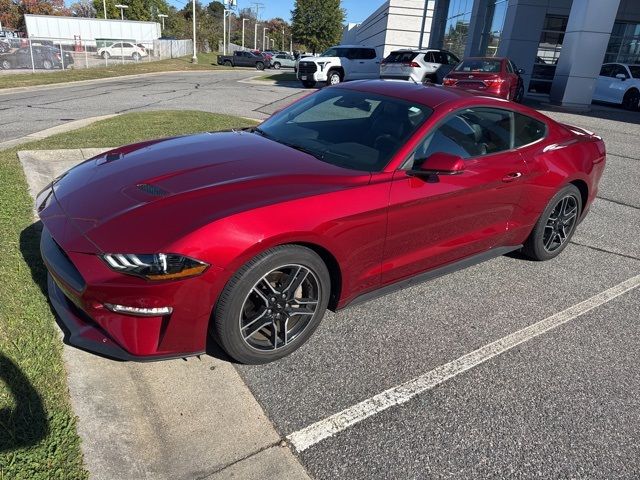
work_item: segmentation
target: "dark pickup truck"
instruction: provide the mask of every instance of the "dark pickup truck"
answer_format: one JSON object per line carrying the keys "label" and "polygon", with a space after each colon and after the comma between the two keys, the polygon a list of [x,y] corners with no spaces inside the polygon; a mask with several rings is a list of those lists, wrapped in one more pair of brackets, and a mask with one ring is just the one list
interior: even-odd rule
{"label": "dark pickup truck", "polygon": [[217,62],[219,65],[239,67],[254,67],[258,70],[263,70],[266,68],[270,67],[270,61],[266,58],[248,51],[235,51],[233,55],[223,56],[218,56]]}

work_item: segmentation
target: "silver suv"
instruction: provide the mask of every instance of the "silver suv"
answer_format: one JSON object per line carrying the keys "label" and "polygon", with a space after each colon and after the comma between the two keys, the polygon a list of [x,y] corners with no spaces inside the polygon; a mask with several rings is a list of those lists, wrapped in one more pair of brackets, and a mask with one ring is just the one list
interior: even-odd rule
{"label": "silver suv", "polygon": [[441,84],[443,79],[460,61],[455,55],[448,51],[435,49],[426,49],[418,50],[404,49],[391,52],[381,63],[380,70],[380,78],[386,79],[409,80],[421,83],[434,83]]}

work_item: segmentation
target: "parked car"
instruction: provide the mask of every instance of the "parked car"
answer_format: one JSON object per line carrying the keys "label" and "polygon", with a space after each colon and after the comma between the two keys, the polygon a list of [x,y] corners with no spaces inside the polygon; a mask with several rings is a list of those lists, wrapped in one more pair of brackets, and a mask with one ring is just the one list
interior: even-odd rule
{"label": "parked car", "polygon": [[254,67],[258,70],[263,70],[271,66],[269,59],[263,56],[250,51],[242,51],[238,50],[233,52],[233,55],[229,55],[225,56],[221,55],[218,56],[217,63],[228,67]]}
{"label": "parked car", "polygon": [[276,54],[272,60],[272,67],[275,69],[279,69],[282,67],[291,68],[295,68],[296,62],[295,58],[289,54]]}
{"label": "parked car", "polygon": [[444,78],[443,85],[473,91],[492,94],[516,102],[521,102],[524,95],[524,84],[520,75],[524,73],[524,69],[518,69],[508,58],[492,57],[473,57],[464,59]]}
{"label": "parked car", "polygon": [[117,42],[97,50],[97,55],[105,59],[112,57],[122,57],[131,58],[136,61],[137,61],[144,57],[149,56],[145,48],[129,42]]}
{"label": "parked car", "polygon": [[[55,47],[43,46],[33,46],[31,49],[27,47],[20,48],[11,53],[0,55],[0,65],[3,69],[32,68],[50,70],[54,68],[70,68],[74,63],[74,59],[70,52],[63,51],[65,57],[62,57],[59,49]],[[33,51],[33,64],[31,53]]]}
{"label": "parked car", "polygon": [[204,353],[209,333],[232,358],[245,363],[263,363],[283,357],[301,346],[312,334],[327,309],[339,308],[515,250],[535,260],[549,260],[563,251],[594,200],[605,164],[605,145],[600,138],[585,130],[559,123],[528,107],[451,88],[429,88],[411,83],[373,80],[327,88],[298,100],[255,128],[150,141],[115,149],[81,163],[58,178],[37,196],[36,208],[43,224],[40,250],[49,273],[48,288],[51,303],[68,333],[67,342],[115,358],[144,360]]}
{"label": "parked car", "polygon": [[616,63],[608,63],[603,65],[596,83],[593,100],[610,103],[619,104],[628,110],[640,110],[640,65],[632,65]]}
{"label": "parked car", "polygon": [[416,82],[441,84],[444,77],[459,63],[459,59],[453,54],[445,50],[431,49],[416,50],[406,49],[392,51],[381,63],[380,68],[380,78],[386,79],[409,80]]}
{"label": "parked car", "polygon": [[344,81],[364,79],[373,79],[379,77],[380,60],[374,48],[356,45],[341,45],[330,48],[318,57],[307,57],[299,61],[297,71],[297,77],[305,87],[313,87],[318,82],[324,82],[328,85],[335,85]]}
{"label": "parked car", "polygon": [[0,39],[0,53],[6,53],[10,52],[12,48],[10,42],[3,39]]}

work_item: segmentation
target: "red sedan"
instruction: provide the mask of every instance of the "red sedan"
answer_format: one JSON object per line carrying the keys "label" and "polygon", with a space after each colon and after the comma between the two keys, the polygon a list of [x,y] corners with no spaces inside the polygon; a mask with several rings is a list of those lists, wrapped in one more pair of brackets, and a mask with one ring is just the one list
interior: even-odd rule
{"label": "red sedan", "polygon": [[455,67],[443,80],[443,85],[483,93],[487,93],[520,103],[524,95],[524,85],[520,74],[524,73],[524,69],[518,69],[508,58],[492,57],[479,57],[477,58],[466,58]]}
{"label": "red sedan", "polygon": [[44,226],[40,248],[48,270],[51,302],[68,331],[68,343],[112,357],[144,360],[204,353],[209,333],[236,361],[252,363],[268,362],[290,353],[307,341],[328,308],[335,309],[516,250],[536,260],[552,259],[564,249],[594,199],[605,164],[605,146],[600,138],[582,129],[558,123],[533,110],[504,100],[468,94],[460,90],[401,82],[361,81],[324,89],[289,106],[254,129],[204,134],[153,141],[115,149],[72,168],[39,194],[36,205]]}

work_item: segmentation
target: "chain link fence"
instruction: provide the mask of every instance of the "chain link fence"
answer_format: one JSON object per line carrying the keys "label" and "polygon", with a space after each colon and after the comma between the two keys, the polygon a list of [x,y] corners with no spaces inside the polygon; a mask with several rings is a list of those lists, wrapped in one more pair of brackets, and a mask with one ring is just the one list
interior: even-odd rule
{"label": "chain link fence", "polygon": [[67,69],[78,69],[108,67],[116,65],[141,63],[192,55],[192,40],[168,40],[104,39],[70,39],[43,37],[31,37],[29,38],[0,38],[0,68],[5,71],[26,72],[49,71]]}

